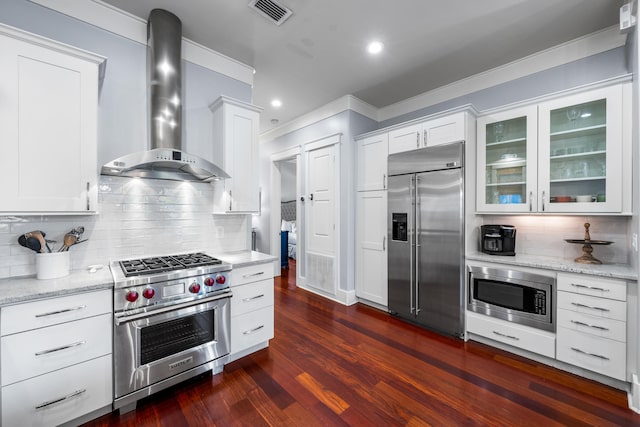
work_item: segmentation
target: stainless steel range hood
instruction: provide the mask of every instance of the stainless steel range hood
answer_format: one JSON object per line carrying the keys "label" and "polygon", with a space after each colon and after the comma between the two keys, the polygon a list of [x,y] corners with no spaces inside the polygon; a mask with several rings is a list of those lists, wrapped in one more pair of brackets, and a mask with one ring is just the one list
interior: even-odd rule
{"label": "stainless steel range hood", "polygon": [[175,180],[208,182],[229,177],[227,173],[209,161],[182,151],[182,120],[181,55],[182,27],[181,21],[173,13],[160,9],[155,9],[150,12],[147,29],[147,71],[150,119],[150,150],[128,154],[103,165],[100,173],[107,175]]}

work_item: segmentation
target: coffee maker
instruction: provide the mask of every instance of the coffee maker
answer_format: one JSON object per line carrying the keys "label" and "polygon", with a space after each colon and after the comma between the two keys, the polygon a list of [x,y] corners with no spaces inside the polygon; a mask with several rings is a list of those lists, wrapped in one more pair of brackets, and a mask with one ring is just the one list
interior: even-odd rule
{"label": "coffee maker", "polygon": [[481,251],[488,254],[492,255],[515,256],[515,246],[516,230],[514,226],[510,225],[482,225],[480,239]]}

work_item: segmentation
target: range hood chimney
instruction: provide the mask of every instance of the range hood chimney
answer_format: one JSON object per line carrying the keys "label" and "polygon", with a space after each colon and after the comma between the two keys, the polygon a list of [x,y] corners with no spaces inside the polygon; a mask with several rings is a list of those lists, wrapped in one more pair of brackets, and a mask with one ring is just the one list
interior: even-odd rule
{"label": "range hood chimney", "polygon": [[150,12],[147,29],[147,78],[149,102],[150,122],[149,130],[150,138],[150,150],[125,155],[104,165],[101,170],[102,175],[107,175],[189,181],[207,182],[230,177],[222,169],[205,159],[182,152],[182,96],[181,57],[182,25],[180,19],[170,12],[160,9],[155,9]]}

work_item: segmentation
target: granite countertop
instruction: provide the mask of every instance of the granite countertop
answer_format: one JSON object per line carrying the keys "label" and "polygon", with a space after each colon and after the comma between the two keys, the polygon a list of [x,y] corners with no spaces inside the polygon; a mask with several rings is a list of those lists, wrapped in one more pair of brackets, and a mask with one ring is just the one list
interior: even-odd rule
{"label": "granite countertop", "polygon": [[503,256],[490,255],[479,252],[467,254],[465,258],[469,260],[489,262],[515,266],[519,266],[536,268],[556,271],[591,275],[629,280],[638,280],[638,274],[630,265],[624,264],[605,264],[597,265],[577,263],[573,261],[551,257],[527,255]]}
{"label": "granite countertop", "polygon": [[276,261],[278,257],[263,253],[254,251],[239,251],[237,252],[215,254],[214,256],[232,265],[232,268],[236,268],[259,264]]}
{"label": "granite countertop", "polygon": [[96,290],[113,288],[113,279],[109,267],[105,264],[101,268],[97,268],[95,272],[90,272],[88,268],[81,270],[72,270],[68,276],[55,279],[40,280],[33,276],[17,277],[0,279],[0,306],[29,301],[37,299],[64,296],[64,295]]}

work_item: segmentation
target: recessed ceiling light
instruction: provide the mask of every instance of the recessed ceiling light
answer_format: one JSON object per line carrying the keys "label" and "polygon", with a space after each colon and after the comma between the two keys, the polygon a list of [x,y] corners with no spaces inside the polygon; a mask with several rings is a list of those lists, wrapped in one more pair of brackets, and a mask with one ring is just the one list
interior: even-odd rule
{"label": "recessed ceiling light", "polygon": [[282,102],[278,99],[273,99],[271,102],[271,104],[272,106],[277,108],[282,106]]}
{"label": "recessed ceiling light", "polygon": [[367,47],[367,51],[372,54],[376,54],[380,53],[383,49],[384,48],[384,44],[378,41],[372,41]]}

